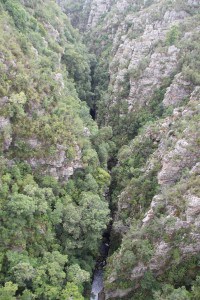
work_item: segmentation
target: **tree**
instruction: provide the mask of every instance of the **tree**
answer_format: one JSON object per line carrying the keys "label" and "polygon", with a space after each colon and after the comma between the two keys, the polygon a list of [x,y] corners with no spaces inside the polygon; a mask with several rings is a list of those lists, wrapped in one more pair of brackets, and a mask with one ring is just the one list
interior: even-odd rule
{"label": "tree", "polygon": [[191,296],[192,300],[196,300],[200,299],[200,276],[197,276],[196,280],[193,285],[192,290],[192,294],[191,292],[192,298]]}
{"label": "tree", "polygon": [[177,289],[176,289],[171,285],[165,285],[164,287],[163,285],[162,291],[158,291],[154,293],[154,300],[187,300],[191,299],[190,293],[184,288],[186,287],[181,287]]}
{"label": "tree", "polygon": [[68,282],[66,286],[66,289],[62,291],[61,295],[60,300],[84,300],[84,298],[79,291],[77,286],[74,283]]}
{"label": "tree", "polygon": [[179,39],[180,35],[180,31],[178,27],[179,26],[173,25],[168,32],[166,38],[167,45],[171,45],[175,44],[175,42]]}
{"label": "tree", "polygon": [[27,282],[31,280],[34,276],[35,275],[35,271],[33,267],[32,267],[30,263],[24,262],[20,262],[11,269],[12,274],[15,281],[20,287],[22,287],[26,286]]}
{"label": "tree", "polygon": [[6,3],[6,8],[13,18],[16,26],[18,29],[23,30],[26,28],[28,21],[28,15],[22,6],[16,1],[11,0],[7,0]]}
{"label": "tree", "polygon": [[20,216],[21,215],[25,217],[32,216],[33,214],[36,210],[36,205],[35,200],[31,197],[27,196],[23,194],[15,194],[13,195],[12,195],[10,200],[7,205],[7,208],[10,213],[16,215],[16,216]]}
{"label": "tree", "polygon": [[91,251],[96,251],[98,246],[98,240],[100,239],[102,231],[107,228],[106,227],[106,223],[107,225],[109,221],[110,220],[109,215],[108,203],[104,201],[101,200],[99,196],[90,192],[83,192],[80,197],[79,204],[82,208],[80,226],[81,226],[82,236],[84,239],[84,246]]}
{"label": "tree", "polygon": [[64,284],[66,276],[66,274],[64,271],[64,267],[67,262],[68,258],[67,255],[63,255],[59,252],[58,251],[54,251],[52,252],[45,252],[41,262],[37,269],[36,268],[35,276],[33,279],[33,287],[37,296],[38,297],[47,300],[57,300]]}
{"label": "tree", "polygon": [[86,271],[81,269],[79,265],[77,264],[75,264],[68,267],[67,272],[67,277],[70,282],[74,282],[76,285],[80,285],[84,282],[88,282],[90,278],[90,274]]}
{"label": "tree", "polygon": [[6,282],[4,287],[0,287],[0,299],[5,300],[15,300],[16,298],[14,297],[16,292],[18,288],[17,284],[15,284],[11,282]]}

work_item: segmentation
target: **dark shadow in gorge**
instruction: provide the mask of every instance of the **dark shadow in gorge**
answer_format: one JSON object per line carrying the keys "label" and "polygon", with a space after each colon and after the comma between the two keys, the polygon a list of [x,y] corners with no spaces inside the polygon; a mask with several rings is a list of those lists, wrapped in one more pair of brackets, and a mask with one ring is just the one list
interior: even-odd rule
{"label": "dark shadow in gorge", "polygon": [[93,108],[90,108],[90,114],[93,120],[96,120],[96,108],[94,105]]}

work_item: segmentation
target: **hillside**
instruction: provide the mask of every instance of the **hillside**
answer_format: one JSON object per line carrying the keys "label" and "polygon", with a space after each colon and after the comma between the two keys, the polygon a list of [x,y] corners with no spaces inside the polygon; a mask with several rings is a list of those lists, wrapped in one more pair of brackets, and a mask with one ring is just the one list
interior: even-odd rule
{"label": "hillside", "polygon": [[[1,105],[0,116],[1,146],[0,168],[1,178],[0,192],[1,198],[0,226],[1,238],[0,248],[1,280],[0,299],[65,299],[83,299],[83,288],[90,280],[94,266],[102,231],[109,221],[108,203],[104,199],[104,191],[111,179],[105,168],[105,161],[100,160],[97,152],[102,143],[109,149],[108,137],[112,132],[108,129],[99,130],[90,116],[85,100],[90,92],[90,56],[82,43],[78,32],[72,28],[69,21],[54,1],[8,1],[0,2],[0,101]],[[98,147],[94,142],[98,140]]]}

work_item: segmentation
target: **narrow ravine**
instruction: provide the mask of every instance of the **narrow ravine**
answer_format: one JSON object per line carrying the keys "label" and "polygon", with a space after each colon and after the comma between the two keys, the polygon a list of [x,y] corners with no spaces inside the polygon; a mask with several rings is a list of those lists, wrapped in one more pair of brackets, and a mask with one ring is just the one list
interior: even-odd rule
{"label": "narrow ravine", "polygon": [[200,95],[200,0],[54,0],[33,1],[1,0],[0,5],[0,174],[0,233],[1,245],[0,249],[1,265],[0,300],[12,299],[17,300],[34,299],[59,300],[110,300],[114,299],[161,300],[173,299],[184,300],[200,300],[200,160],[200,142],[199,133],[200,111],[199,103]]}
{"label": "narrow ravine", "polygon": [[[107,259],[109,255],[109,251],[112,245],[111,246],[112,241],[111,238],[112,232],[112,228],[114,216],[114,209],[112,203],[112,195],[111,197],[113,190],[113,181],[111,180],[111,182],[105,197],[109,204],[110,212],[110,217],[111,219],[108,225],[106,230],[103,232],[102,236],[102,240],[101,244],[99,248],[99,256],[97,257],[95,269],[93,274],[93,278],[91,292],[90,300],[105,300],[104,287],[104,271],[106,267],[107,261]],[[108,170],[111,175],[111,179],[112,178],[112,169],[116,166],[117,162],[117,158],[113,156],[108,160],[107,165]]]}
{"label": "narrow ravine", "polygon": [[94,277],[92,285],[91,295],[90,300],[97,300],[99,299],[99,295],[103,290],[104,285],[103,284],[103,270],[95,270],[94,275]]}
{"label": "narrow ravine", "polygon": [[102,237],[102,242],[100,246],[99,255],[99,256],[97,259],[94,273],[93,278],[90,300],[99,300],[99,299],[103,300],[104,298],[103,288],[104,288],[103,278],[104,268],[106,265],[106,261],[108,256],[110,245],[110,237],[111,227],[111,223],[110,223],[107,229],[103,234]]}

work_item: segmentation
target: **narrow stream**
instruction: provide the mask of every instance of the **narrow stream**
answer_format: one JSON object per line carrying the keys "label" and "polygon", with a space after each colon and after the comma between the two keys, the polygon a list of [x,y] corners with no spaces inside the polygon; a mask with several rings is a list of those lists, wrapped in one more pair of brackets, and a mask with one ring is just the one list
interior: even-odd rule
{"label": "narrow stream", "polygon": [[104,284],[103,281],[103,270],[106,264],[106,258],[107,260],[110,244],[110,229],[108,226],[108,230],[104,232],[104,233],[102,237],[102,242],[100,248],[100,254],[98,258],[97,259],[94,273],[93,277],[92,288],[91,293],[90,300],[103,300],[105,299],[103,293]]}
{"label": "narrow stream", "polygon": [[99,295],[103,290],[104,285],[103,284],[103,270],[95,270],[94,275],[94,277],[92,285],[91,295],[90,300],[97,300],[99,299]]}

